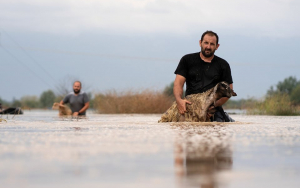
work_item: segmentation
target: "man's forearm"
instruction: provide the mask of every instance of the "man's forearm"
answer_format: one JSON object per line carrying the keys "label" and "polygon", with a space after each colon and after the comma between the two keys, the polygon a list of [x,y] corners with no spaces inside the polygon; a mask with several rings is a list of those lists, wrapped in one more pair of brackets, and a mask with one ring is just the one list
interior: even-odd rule
{"label": "man's forearm", "polygon": [[181,100],[179,99],[182,99],[183,91],[183,87],[186,80],[185,77],[182,76],[177,74],[174,82],[173,93],[175,98],[177,102]]}
{"label": "man's forearm", "polygon": [[226,103],[229,99],[230,98],[224,97],[221,98],[215,102],[214,106],[217,107],[217,106],[221,106]]}
{"label": "man's forearm", "polygon": [[89,104],[85,104],[85,105],[82,109],[78,111],[78,113],[82,113],[86,111],[89,107]]}
{"label": "man's forearm", "polygon": [[176,101],[180,99],[182,99],[183,92],[183,88],[179,86],[175,86],[174,84],[173,92],[174,96],[176,100]]}

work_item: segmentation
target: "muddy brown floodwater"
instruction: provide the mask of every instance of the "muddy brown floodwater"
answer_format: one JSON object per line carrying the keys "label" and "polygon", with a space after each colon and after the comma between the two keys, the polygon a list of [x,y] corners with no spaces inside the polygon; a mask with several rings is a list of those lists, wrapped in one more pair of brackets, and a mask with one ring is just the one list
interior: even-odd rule
{"label": "muddy brown floodwater", "polygon": [[265,116],[231,115],[237,122],[231,123],[157,123],[161,115],[100,115],[89,113],[87,119],[74,120],[57,118],[57,112],[49,111],[25,111],[23,115],[13,117],[4,115],[0,117],[8,120],[0,123],[0,182],[2,188],[11,188],[15,187],[30,188],[50,187],[61,188],[67,187],[142,188],[196,187],[207,188],[216,187],[220,188],[287,187],[300,187],[300,116]]}

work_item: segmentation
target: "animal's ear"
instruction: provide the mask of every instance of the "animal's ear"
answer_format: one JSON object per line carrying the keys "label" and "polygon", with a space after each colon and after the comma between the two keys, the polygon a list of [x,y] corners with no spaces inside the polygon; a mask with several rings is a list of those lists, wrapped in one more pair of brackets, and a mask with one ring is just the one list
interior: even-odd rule
{"label": "animal's ear", "polygon": [[232,96],[237,96],[237,95],[232,89]]}

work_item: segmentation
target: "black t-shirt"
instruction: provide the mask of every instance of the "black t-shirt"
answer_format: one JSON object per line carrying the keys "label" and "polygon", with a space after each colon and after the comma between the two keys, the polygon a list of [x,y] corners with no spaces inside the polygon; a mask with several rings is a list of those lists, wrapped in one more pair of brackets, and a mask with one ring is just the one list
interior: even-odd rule
{"label": "black t-shirt", "polygon": [[211,88],[215,86],[218,82],[225,81],[229,84],[233,83],[231,74],[231,70],[229,64],[223,59],[219,57],[214,55],[214,57],[210,63],[204,62],[200,57],[200,52],[189,54],[182,57],[176,70],[175,73],[180,75],[186,78],[186,95],[194,94],[204,92]]}

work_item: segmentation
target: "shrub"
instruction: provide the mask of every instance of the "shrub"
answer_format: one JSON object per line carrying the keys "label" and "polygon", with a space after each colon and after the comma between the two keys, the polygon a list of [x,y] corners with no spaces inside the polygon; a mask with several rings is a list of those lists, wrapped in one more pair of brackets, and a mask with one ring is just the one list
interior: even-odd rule
{"label": "shrub", "polygon": [[252,108],[254,104],[255,104],[257,100],[253,98],[244,99],[236,100],[230,98],[223,106],[225,109],[243,109]]}
{"label": "shrub", "polygon": [[126,91],[121,93],[117,93],[117,92],[113,90],[105,93],[105,94],[101,93],[95,96],[94,102],[94,106],[97,112],[100,113],[110,114],[115,113],[162,113],[166,111],[170,107],[172,103],[172,99],[166,95],[161,92],[152,91],[148,90],[144,90],[139,92],[135,91]]}
{"label": "shrub", "polygon": [[52,107],[53,104],[56,97],[53,91],[51,90],[46,90],[48,91],[44,91],[41,95],[39,100],[41,107],[46,108]]}
{"label": "shrub", "polygon": [[38,108],[39,106],[39,98],[36,96],[23,96],[20,101],[21,103],[22,108]]}
{"label": "shrub", "polygon": [[291,100],[294,104],[299,105],[300,105],[300,85],[298,85],[298,86],[294,88],[290,96],[291,98]]}
{"label": "shrub", "polygon": [[260,102],[256,102],[254,106],[251,108],[247,109],[247,113],[251,114],[268,115],[299,115],[299,112],[296,107],[292,105],[292,103],[288,94],[274,94],[274,95],[267,97],[264,101]]}

